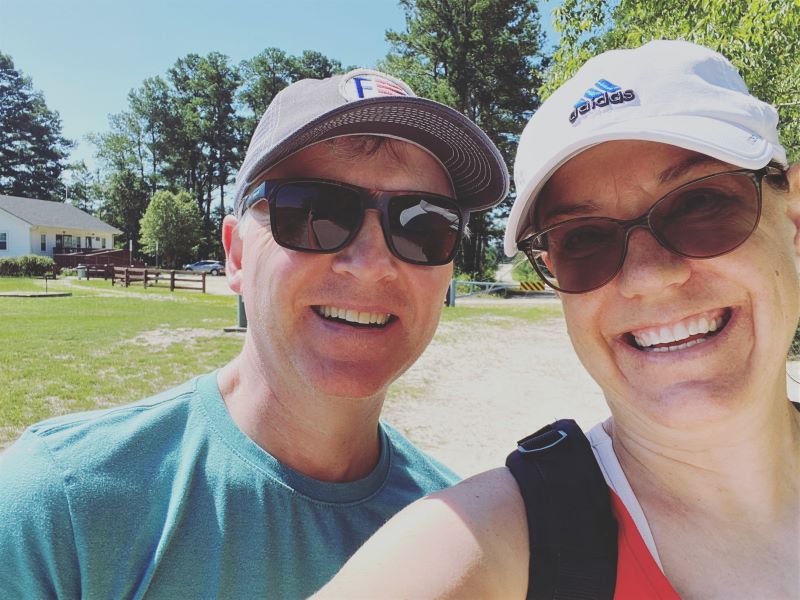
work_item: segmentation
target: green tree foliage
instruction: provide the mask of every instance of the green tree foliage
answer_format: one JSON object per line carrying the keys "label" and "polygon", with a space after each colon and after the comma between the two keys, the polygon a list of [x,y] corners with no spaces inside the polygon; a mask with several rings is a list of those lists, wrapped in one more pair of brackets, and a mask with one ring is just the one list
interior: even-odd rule
{"label": "green tree foliage", "polygon": [[181,183],[180,187],[190,193],[196,200],[207,223],[210,219],[213,189],[219,190],[220,201],[224,207],[226,187],[239,161],[240,135],[239,117],[234,102],[235,95],[240,83],[238,68],[229,64],[227,56],[212,51],[207,57],[191,54],[177,61],[168,73],[172,101],[175,109],[176,127],[166,132],[169,155],[169,179]]}
{"label": "green tree foliage", "polygon": [[576,71],[590,57],[609,49],[635,47],[653,39],[683,39],[707,46],[725,55],[739,70],[753,94],[777,107],[779,111],[782,140],[792,160],[800,160],[800,31],[800,0],[566,0],[554,13],[561,40],[542,90],[543,97],[548,95]]}
{"label": "green tree foliage", "polygon": [[[446,103],[475,121],[496,143],[509,165],[520,132],[539,103],[537,91],[541,84],[540,72],[545,62],[542,54],[543,36],[536,2],[529,0],[399,0],[406,17],[406,32],[387,31],[387,37],[393,48],[381,67],[406,80],[418,94]],[[469,225],[472,235],[465,242],[456,264],[457,268],[476,277],[485,277],[492,267],[487,260],[489,238],[499,236],[499,230],[493,228],[487,214],[472,214]],[[506,202],[492,214],[495,219],[507,215],[511,202]]]}
{"label": "green tree foliage", "polygon": [[328,77],[342,69],[340,63],[313,51],[306,51],[297,57],[274,48],[268,48],[254,58],[235,66],[224,54],[213,52],[205,56],[190,54],[176,61],[166,74],[152,77],[128,94],[128,109],[109,118],[109,131],[91,137],[104,168],[102,187],[107,194],[101,213],[133,239],[139,240],[139,222],[147,205],[142,199],[153,196],[160,190],[185,191],[193,198],[202,217],[201,236],[196,252],[203,256],[220,256],[219,238],[221,219],[228,211],[226,204],[229,189],[258,120],[276,93],[294,81],[306,77]]}
{"label": "green tree foliage", "polygon": [[97,213],[99,218],[120,229],[124,233],[116,239],[118,245],[127,247],[129,241],[140,239],[140,221],[148,205],[150,194],[147,185],[131,170],[125,169],[110,173],[101,185],[101,193],[104,200]]}
{"label": "green tree foliage", "polygon": [[42,199],[59,200],[63,198],[63,186],[59,180],[72,143],[62,137],[60,116],[47,107],[42,93],[33,89],[31,79],[16,69],[11,57],[0,52],[0,193],[17,196]]}
{"label": "green tree foliage", "polygon": [[68,178],[66,200],[74,206],[90,214],[94,214],[97,208],[102,203],[102,190],[98,180],[98,176],[90,171],[83,160],[78,163],[69,165],[66,171]]}
{"label": "green tree foliage", "polygon": [[342,72],[342,66],[340,62],[326,57],[319,52],[306,50],[299,56],[290,55],[274,46],[266,49],[251,59],[243,61],[240,65],[242,83],[237,97],[245,109],[244,140],[247,144],[259,120],[277,93],[292,83],[304,78],[323,79]]}
{"label": "green tree foliage", "polygon": [[[216,245],[219,231],[212,214],[212,203],[219,202],[224,207],[227,188],[240,161],[239,155],[242,144],[242,119],[238,114],[235,98],[240,82],[238,67],[231,64],[226,56],[213,52],[204,57],[192,53],[178,60],[165,76],[151,77],[128,95],[129,110],[109,117],[110,131],[91,137],[97,148],[97,155],[105,167],[105,187],[108,192],[103,212],[132,239],[139,239],[139,222],[147,205],[147,199],[159,190],[184,190],[194,199],[199,213],[203,215],[203,230],[205,234],[201,244],[207,252]],[[135,181],[135,185],[126,192],[119,183]]]}
{"label": "green tree foliage", "polygon": [[146,254],[163,256],[163,265],[174,267],[195,255],[200,239],[202,224],[201,214],[195,202],[187,192],[183,191],[176,193],[161,190],[153,196],[141,221],[141,250]]}

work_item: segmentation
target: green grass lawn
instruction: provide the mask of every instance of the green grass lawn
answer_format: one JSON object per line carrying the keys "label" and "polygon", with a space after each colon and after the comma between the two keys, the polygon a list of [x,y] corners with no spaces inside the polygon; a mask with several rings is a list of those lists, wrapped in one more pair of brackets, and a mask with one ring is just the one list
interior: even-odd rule
{"label": "green grass lawn", "polygon": [[[48,298],[22,298],[0,297],[0,365],[0,448],[15,439],[27,425],[53,415],[108,406],[136,400],[223,365],[239,351],[242,341],[241,334],[224,334],[222,328],[236,323],[236,297],[133,287],[128,289],[112,288],[109,281],[48,281],[50,291],[72,291],[72,297]],[[0,278],[0,291],[32,291],[44,289],[44,280]]]}
{"label": "green grass lawn", "polygon": [[[43,279],[39,279],[15,277],[0,277],[0,293],[15,292],[34,292],[45,291],[45,283]],[[48,289],[54,282],[48,281]],[[2,314],[1,309],[0,310],[0,314]]]}
{"label": "green grass lawn", "polygon": [[[9,444],[30,424],[57,414],[100,408],[133,401],[163,390],[223,365],[239,352],[242,342],[242,334],[225,334],[222,328],[236,323],[236,297],[205,295],[195,292],[136,287],[126,288],[113,287],[106,281],[59,280],[48,282],[49,291],[70,291],[71,297],[37,298],[0,297],[0,448]],[[547,306],[494,305],[489,307],[461,306],[443,309],[443,321],[455,320],[469,324],[470,320],[497,316],[497,327],[510,327],[518,320],[533,321],[561,314],[559,308]],[[0,292],[44,290],[44,280],[0,277]]]}
{"label": "green grass lawn", "polygon": [[513,326],[515,318],[532,322],[562,315],[561,305],[540,305],[531,303],[530,305],[518,304],[511,304],[504,306],[494,304],[490,306],[470,305],[460,305],[456,302],[456,306],[444,310],[442,314],[442,321],[449,321],[453,320],[464,321],[472,319],[484,319],[488,316],[506,318],[502,321],[508,322],[509,326]]}

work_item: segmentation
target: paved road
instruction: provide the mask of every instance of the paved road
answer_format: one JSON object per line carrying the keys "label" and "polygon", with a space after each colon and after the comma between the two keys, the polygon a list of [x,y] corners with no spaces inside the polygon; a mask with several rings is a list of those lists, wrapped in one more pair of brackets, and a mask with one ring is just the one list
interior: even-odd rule
{"label": "paved road", "polygon": [[228,286],[226,276],[216,276],[208,275],[206,278],[206,289],[207,293],[219,295],[233,295],[233,293]]}

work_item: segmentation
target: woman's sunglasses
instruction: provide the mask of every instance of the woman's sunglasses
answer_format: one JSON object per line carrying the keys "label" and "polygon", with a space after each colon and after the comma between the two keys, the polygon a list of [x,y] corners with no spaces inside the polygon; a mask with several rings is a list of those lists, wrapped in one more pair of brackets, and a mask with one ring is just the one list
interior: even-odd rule
{"label": "woman's sunglasses", "polygon": [[630,220],[621,220],[605,217],[580,217],[567,220],[533,233],[518,242],[518,248],[525,253],[545,283],[557,290],[568,293],[583,293],[597,289],[612,280],[620,271],[624,262],[631,231],[638,227],[647,228],[662,247],[680,256],[695,259],[713,258],[730,252],[745,242],[758,225],[761,211],[761,189],[763,176],[782,174],[780,169],[769,166],[758,170],[737,170],[718,173],[689,182],[670,192],[655,202],[645,214]]}
{"label": "woman's sunglasses", "polygon": [[362,226],[366,209],[376,209],[380,212],[383,234],[388,247],[394,256],[407,263],[432,266],[446,264],[454,258],[462,235],[467,214],[452,198],[425,192],[372,190],[339,182],[314,179],[266,180],[244,199],[242,213],[264,199],[268,204],[271,229],[275,241],[283,247],[301,252],[332,253],[340,251],[354,239]]}

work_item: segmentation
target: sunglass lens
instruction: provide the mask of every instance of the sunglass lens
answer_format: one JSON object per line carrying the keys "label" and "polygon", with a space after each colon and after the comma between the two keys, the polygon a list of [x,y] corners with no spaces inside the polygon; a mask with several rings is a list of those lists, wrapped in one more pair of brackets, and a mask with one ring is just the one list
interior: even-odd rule
{"label": "sunglass lens", "polygon": [[733,250],[745,241],[756,227],[759,219],[758,189],[754,180],[745,173],[725,173],[689,184],[664,197],[653,209],[650,219],[652,228],[667,246],[688,257],[699,258],[710,258]]}
{"label": "sunglass lens", "polygon": [[391,198],[389,205],[389,235],[393,249],[400,257],[411,263],[431,265],[444,264],[452,260],[456,250],[462,228],[462,215],[455,203],[443,198],[410,195]]}
{"label": "sunglass lens", "polygon": [[360,225],[362,210],[358,196],[353,190],[332,184],[317,182],[294,182],[283,185],[277,190],[274,201],[273,218],[276,241],[283,246],[294,249],[318,251],[334,251],[345,245]]}
{"label": "sunglass lens", "polygon": [[534,263],[541,275],[555,287],[566,292],[582,292],[597,288],[605,283],[615,275],[618,270],[625,247],[625,231],[616,221],[594,218],[584,221],[579,219],[567,222],[542,235],[547,239],[537,242],[549,250],[539,259],[547,269],[542,269],[541,265]]}

